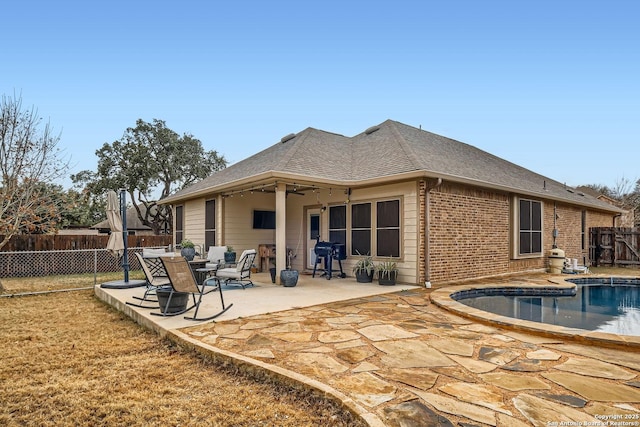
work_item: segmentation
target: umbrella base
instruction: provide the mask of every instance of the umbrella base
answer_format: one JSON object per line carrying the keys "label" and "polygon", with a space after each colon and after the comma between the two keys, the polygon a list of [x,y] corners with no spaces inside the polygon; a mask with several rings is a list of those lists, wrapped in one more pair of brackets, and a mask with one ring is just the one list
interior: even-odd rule
{"label": "umbrella base", "polygon": [[112,289],[126,289],[138,287],[146,286],[146,280],[131,280],[127,282],[123,280],[117,280],[115,281],[105,282],[100,285],[101,288]]}

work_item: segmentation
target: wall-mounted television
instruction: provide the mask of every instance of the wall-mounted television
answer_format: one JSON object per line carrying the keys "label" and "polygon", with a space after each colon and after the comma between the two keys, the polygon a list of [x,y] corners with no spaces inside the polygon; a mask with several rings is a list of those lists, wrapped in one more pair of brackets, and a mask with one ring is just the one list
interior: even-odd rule
{"label": "wall-mounted television", "polygon": [[255,210],[253,212],[253,229],[276,229],[276,222],[275,211]]}

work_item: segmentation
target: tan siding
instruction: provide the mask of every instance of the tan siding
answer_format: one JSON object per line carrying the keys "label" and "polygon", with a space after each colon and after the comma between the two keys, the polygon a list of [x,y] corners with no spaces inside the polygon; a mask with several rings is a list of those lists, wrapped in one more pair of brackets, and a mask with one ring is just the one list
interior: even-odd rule
{"label": "tan siding", "polygon": [[[361,189],[353,189],[348,203],[367,202],[387,199],[398,198],[402,200],[401,209],[404,216],[401,220],[402,235],[401,248],[401,257],[398,262],[399,270],[398,282],[416,283],[417,279],[416,263],[417,259],[417,219],[416,215],[417,201],[417,188],[415,182],[373,188]],[[292,261],[293,268],[304,270],[305,251],[306,231],[304,227],[304,221],[305,207],[326,206],[346,203],[346,196],[342,190],[332,190],[329,197],[329,189],[322,189],[316,193],[308,192],[303,196],[289,196],[287,200],[287,245],[297,256]],[[352,275],[352,268],[357,260],[355,257],[348,256],[347,260],[343,261],[343,271],[348,275]],[[323,213],[321,237],[324,241],[328,238],[328,210]],[[347,252],[351,253],[349,234],[347,238],[348,243]],[[348,208],[347,215],[351,216]]]}
{"label": "tan siding", "polygon": [[[205,198],[200,198],[184,202],[184,238],[192,241],[196,245],[200,246],[200,251],[204,244],[205,208]],[[181,242],[175,242],[179,244]]]}
{"label": "tan siding", "polygon": [[241,196],[237,194],[232,197],[225,198],[224,203],[224,223],[225,225],[223,245],[233,246],[239,257],[243,250],[250,249],[257,249],[260,243],[275,243],[275,230],[253,230],[253,210],[275,210],[275,198],[273,194],[269,193],[248,193]]}
{"label": "tan siding", "polygon": [[[396,198],[401,198],[401,258],[397,261],[399,272],[398,281],[406,283],[416,284],[418,280],[416,264],[418,259],[418,215],[417,210],[418,206],[417,189],[417,185],[415,181],[367,189],[352,190],[351,202],[366,201],[372,201]],[[352,257],[342,264],[346,265],[345,271],[351,275],[351,270],[357,259]],[[373,260],[377,262],[385,260],[384,258],[376,258]]]}

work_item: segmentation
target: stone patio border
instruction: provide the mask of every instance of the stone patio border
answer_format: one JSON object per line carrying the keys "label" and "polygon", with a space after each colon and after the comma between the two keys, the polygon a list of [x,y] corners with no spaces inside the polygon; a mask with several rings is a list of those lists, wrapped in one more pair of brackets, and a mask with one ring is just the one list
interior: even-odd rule
{"label": "stone patio border", "polygon": [[366,422],[370,427],[385,427],[385,425],[377,415],[365,409],[348,396],[328,385],[293,371],[236,353],[215,347],[193,338],[182,332],[175,330],[167,331],[166,338],[177,344],[204,356],[224,366],[232,365],[253,378],[261,379],[268,378],[280,384],[285,385],[297,390],[303,389],[308,392],[318,394],[324,398],[339,404],[354,415]]}

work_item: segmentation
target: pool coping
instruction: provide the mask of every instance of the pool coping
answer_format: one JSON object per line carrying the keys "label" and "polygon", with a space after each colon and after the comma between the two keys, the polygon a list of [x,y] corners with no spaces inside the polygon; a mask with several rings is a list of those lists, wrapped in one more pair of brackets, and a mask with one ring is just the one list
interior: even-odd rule
{"label": "pool coping", "polygon": [[549,278],[546,284],[523,283],[516,286],[497,283],[471,284],[446,287],[434,290],[430,295],[431,301],[436,305],[448,311],[484,324],[510,329],[519,332],[524,332],[548,337],[575,341],[579,343],[627,349],[640,349],[640,337],[593,331],[554,325],[518,319],[499,315],[471,307],[454,300],[452,296],[457,293],[472,292],[483,289],[521,289],[542,294],[546,290],[561,292],[567,292],[574,289],[578,286],[561,278]]}

